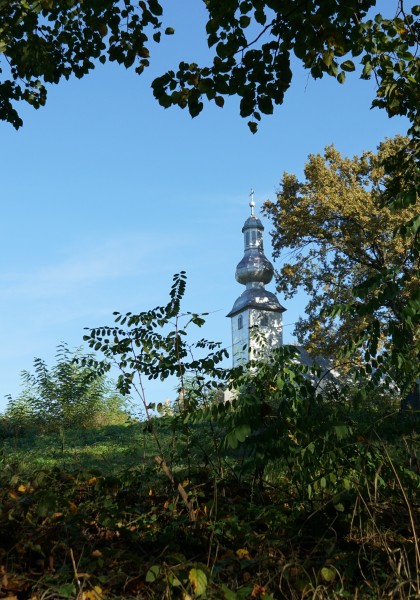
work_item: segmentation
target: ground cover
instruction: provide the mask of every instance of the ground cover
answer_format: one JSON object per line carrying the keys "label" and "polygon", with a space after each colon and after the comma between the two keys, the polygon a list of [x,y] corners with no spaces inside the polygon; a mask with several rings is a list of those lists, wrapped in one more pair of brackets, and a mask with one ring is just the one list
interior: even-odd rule
{"label": "ground cover", "polygon": [[[416,598],[418,593],[418,541],[416,531],[419,478],[415,461],[418,442],[415,417],[396,415],[384,420],[382,433],[386,442],[355,429],[353,434],[335,440],[335,446],[348,452],[334,470],[324,470],[322,477],[313,480],[311,496],[297,485],[297,471],[304,463],[280,457],[268,461],[263,474],[256,472],[252,445],[242,444],[221,454],[219,442],[226,432],[205,422],[186,427],[178,416],[155,419],[152,423],[66,431],[64,448],[59,432],[3,439],[0,506],[0,597],[11,600],[59,598],[98,599],[113,598],[227,598]],[[345,473],[347,460],[358,453],[363,457],[357,474],[354,464]],[[167,462],[157,464],[158,449],[154,435],[158,435]],[[351,476],[350,483],[341,488],[333,478]],[[319,455],[320,466],[326,458]]]}

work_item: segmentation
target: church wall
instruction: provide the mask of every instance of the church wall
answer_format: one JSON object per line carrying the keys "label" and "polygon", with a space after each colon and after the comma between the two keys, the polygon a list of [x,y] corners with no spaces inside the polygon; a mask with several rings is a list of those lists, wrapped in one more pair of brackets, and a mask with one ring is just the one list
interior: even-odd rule
{"label": "church wall", "polygon": [[[266,358],[272,349],[279,347],[283,344],[283,334],[282,313],[270,311],[263,311],[251,308],[244,311],[239,314],[232,317],[233,362],[234,366],[245,364],[251,359]],[[240,320],[242,317],[242,327],[240,327]]]}
{"label": "church wall", "polygon": [[250,357],[252,360],[259,359],[265,359],[273,349],[282,346],[283,342],[283,333],[282,312],[264,311],[254,309],[250,309],[250,343],[251,353]]}
{"label": "church wall", "polygon": [[[232,326],[232,338],[233,346],[232,350],[233,354],[233,366],[245,365],[248,360],[249,330],[249,308],[231,318]],[[240,327],[240,322],[242,319],[242,327]]]}

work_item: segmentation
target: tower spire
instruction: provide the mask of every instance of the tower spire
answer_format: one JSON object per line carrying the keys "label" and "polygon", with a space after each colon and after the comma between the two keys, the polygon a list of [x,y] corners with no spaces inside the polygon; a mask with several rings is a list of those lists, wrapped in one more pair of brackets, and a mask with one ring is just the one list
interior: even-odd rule
{"label": "tower spire", "polygon": [[[232,309],[227,316],[231,318],[232,327],[233,357],[234,366],[247,363],[251,359],[256,357],[262,352],[267,354],[271,349],[282,345],[282,314],[285,310],[280,304],[276,296],[264,288],[272,280],[274,273],[273,265],[265,256],[263,246],[263,234],[264,228],[261,221],[254,213],[255,202],[253,189],[251,189],[249,205],[252,213],[246,220],[242,229],[244,240],[244,254],[236,269],[235,279],[246,288],[235,302]],[[265,338],[264,350],[253,334],[257,329]]]}
{"label": "tower spire", "polygon": [[249,205],[251,209],[251,216],[254,216],[254,209],[255,205],[254,196],[254,190],[251,188],[250,196],[251,200],[250,199]]}

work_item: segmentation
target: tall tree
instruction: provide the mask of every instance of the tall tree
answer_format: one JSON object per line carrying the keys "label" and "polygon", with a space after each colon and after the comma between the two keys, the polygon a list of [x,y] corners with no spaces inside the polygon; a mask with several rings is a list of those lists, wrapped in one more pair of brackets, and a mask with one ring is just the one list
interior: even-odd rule
{"label": "tall tree", "polygon": [[[386,341],[391,323],[401,325],[408,300],[419,290],[419,256],[412,252],[413,237],[395,236],[395,232],[418,211],[418,205],[397,211],[382,206],[382,193],[389,174],[384,172],[383,161],[407,146],[407,139],[400,136],[379,144],[378,153],[368,152],[352,158],[343,157],[333,146],[327,147],[323,155],[310,155],[304,169],[304,181],[300,183],[295,175],[284,173],[275,202],[267,201],[263,209],[273,224],[272,238],[275,258],[282,258],[282,266],[276,274],[277,289],[291,299],[302,287],[309,296],[305,317],[300,318],[294,329],[300,343],[315,353],[337,356],[341,348],[361,336],[363,331],[378,320],[381,326],[382,343]],[[354,289],[386,271],[393,273],[395,286],[403,274],[407,283],[400,294],[387,294],[374,310],[367,311],[332,313],[331,307],[354,302]],[[364,298],[365,303],[378,296],[382,289],[373,285]],[[413,343],[416,336],[413,330]]]}

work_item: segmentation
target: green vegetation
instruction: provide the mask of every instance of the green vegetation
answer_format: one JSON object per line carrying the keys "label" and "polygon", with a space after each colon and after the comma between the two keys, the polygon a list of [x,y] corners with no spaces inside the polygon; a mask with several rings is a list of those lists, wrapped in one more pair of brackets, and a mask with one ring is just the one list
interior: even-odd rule
{"label": "green vegetation", "polygon": [[[408,139],[398,136],[380,143],[377,153],[369,152],[350,158],[344,157],[332,146],[325,149],[324,155],[309,155],[302,184],[293,174],[284,173],[276,201],[266,201],[264,211],[274,225],[271,233],[275,258],[282,258],[282,265],[276,276],[277,290],[290,299],[302,288],[310,297],[303,316],[299,320],[294,331],[299,343],[316,355],[340,358],[341,348],[346,348],[377,320],[380,332],[379,346],[384,347],[390,342],[389,329],[392,322],[397,329],[401,328],[407,303],[420,288],[419,273],[419,256],[414,250],[415,236],[394,234],[419,211],[419,203],[397,211],[383,205],[382,193],[391,172],[385,173],[383,164],[388,157],[407,150]],[[354,289],[365,281],[380,275],[385,271],[392,272],[396,282],[398,273],[404,273],[406,284],[399,294],[385,294],[382,302],[369,311],[344,311],[337,315],[331,308],[352,303],[354,299]],[[375,299],[387,281],[385,277],[372,289],[368,289],[363,302]],[[409,350],[414,362],[420,351],[420,338],[413,334]],[[357,346],[352,360],[358,360]]]}
{"label": "green vegetation", "polygon": [[0,432],[7,436],[32,429],[38,432],[53,431],[60,431],[63,437],[65,430],[77,423],[80,429],[109,424],[124,423],[128,418],[128,410],[127,399],[120,394],[112,382],[89,367],[81,367],[77,362],[89,358],[81,354],[79,350],[71,351],[64,343],[57,348],[56,364],[50,369],[41,358],[34,359],[34,373],[22,371],[23,391],[15,398],[9,397],[5,413],[0,423]]}
{"label": "green vegetation", "polygon": [[[185,274],[176,275],[168,304],[137,315],[115,313],[115,325],[92,329],[86,340],[105,356],[101,362],[88,355],[79,358],[78,367],[92,369],[101,377],[113,361],[120,370],[119,389],[136,396],[146,412],[146,421],[104,427],[67,430],[65,447],[58,432],[27,429],[3,436],[0,507],[1,569],[0,593],[5,597],[98,599],[103,598],[226,598],[294,598],[417,598],[420,592],[419,501],[420,485],[418,415],[412,411],[400,412],[397,393],[382,380],[347,378],[345,383],[326,378],[318,367],[305,367],[296,360],[296,349],[287,346],[275,352],[270,363],[252,364],[249,371],[221,369],[222,349],[210,342],[188,343],[187,328],[204,324],[201,315],[180,313],[185,286]],[[147,379],[177,374],[179,382],[179,400],[170,408],[149,404],[145,395]],[[228,383],[237,394],[230,403],[220,402],[220,388]]]}
{"label": "green vegetation", "polygon": [[[159,452],[151,428],[142,424],[68,432],[66,449],[61,451],[59,434],[30,435],[7,440],[2,455],[0,532],[2,536],[1,562],[3,566],[2,594],[36,598],[124,598],[196,597],[221,598],[355,598],[416,598],[418,593],[415,522],[418,517],[418,492],[420,481],[415,450],[418,439],[413,433],[414,415],[399,415],[383,402],[368,410],[321,400],[307,412],[298,404],[276,413],[276,400],[259,402],[253,392],[245,409],[263,415],[257,431],[243,429],[243,412],[237,421],[234,410],[225,409],[221,424],[205,422],[186,427],[178,417],[157,418],[153,424],[161,443],[174,484],[154,461]],[[194,421],[209,416],[197,412]],[[235,429],[228,425],[230,419],[235,420]],[[277,429],[275,439],[269,423]]]}
{"label": "green vegetation", "polygon": [[[261,115],[272,114],[275,105],[281,105],[292,81],[293,60],[299,60],[313,78],[332,77],[342,84],[348,74],[359,68],[363,79],[374,78],[377,84],[373,105],[386,109],[389,116],[404,115],[418,124],[419,89],[418,84],[419,59],[416,53],[419,40],[418,5],[407,11],[402,1],[390,2],[389,16],[375,12],[378,0],[348,0],[344,2],[309,0],[303,3],[268,0],[206,0],[207,23],[203,34],[211,51],[208,65],[198,65],[196,57],[189,57],[153,82],[153,91],[160,104],[166,108],[173,105],[188,109],[193,118],[203,110],[203,99],[223,107],[225,97],[235,95],[240,98],[240,115],[251,120],[247,123],[254,133]],[[117,2],[112,0],[40,0],[0,2],[0,51],[6,64],[2,66],[0,88],[0,118],[20,128],[22,121],[16,109],[17,102],[24,100],[37,108],[46,102],[46,84],[57,84],[63,78],[84,77],[100,63],[114,61],[141,74],[153,58],[153,46],[161,41],[162,34],[173,35],[175,30],[164,22],[166,1],[150,0]]]}
{"label": "green vegetation", "polygon": [[[420,592],[418,415],[413,412],[399,413],[397,393],[389,382],[389,374],[398,372],[402,387],[410,387],[419,372],[413,350],[418,341],[420,294],[404,264],[381,264],[374,274],[364,273],[347,302],[331,308],[333,319],[349,311],[369,324],[353,342],[364,363],[345,385],[325,381],[319,370],[302,368],[290,347],[276,353],[271,364],[254,364],[248,373],[219,367],[226,352],[213,342],[187,343],[186,328],[203,324],[202,316],[179,312],[185,285],[184,273],[175,277],[168,305],[141,314],[116,315],[115,324],[92,330],[86,341],[105,358],[65,356],[51,372],[39,359],[22,396],[11,400],[0,431],[3,440],[0,503],[0,596],[11,599],[192,598],[419,598]],[[377,84],[373,105],[410,120],[408,144],[383,158],[384,179],[377,204],[398,211],[416,205],[419,187],[419,58],[419,5],[407,12],[399,1],[392,18],[367,17],[376,0],[281,2],[257,0],[224,1],[208,0],[206,35],[214,54],[208,67],[188,61],[154,81],[153,91],[161,106],[177,105],[198,116],[206,98],[222,108],[225,96],[239,95],[241,113],[254,133],[260,118],[282,102],[292,80],[291,57],[296,56],[315,79],[329,74],[342,84],[359,59],[363,79],[374,77]],[[18,0],[0,3],[0,52],[7,64],[0,85],[0,117],[17,128],[23,125],[15,104],[23,99],[37,108],[46,102],[46,85],[74,75],[84,77],[98,62],[116,61],[141,73],[149,64],[150,41],[160,42],[163,10],[158,0],[139,2]],[[120,403],[106,405],[105,376],[112,363],[120,371],[117,387],[121,395],[133,394],[144,409],[145,423],[89,429],[107,405],[125,419]],[[156,417],[156,406],[146,400],[145,381],[177,375],[181,398],[172,415]],[[420,216],[414,215],[400,224],[392,243],[409,249],[408,260],[418,265]],[[392,303],[400,306],[397,319],[382,327],[382,311]],[[237,390],[237,398],[227,405],[216,400],[226,384]],[[382,353],[380,343],[386,338],[387,349]],[[83,427],[69,430],[75,420]]]}

